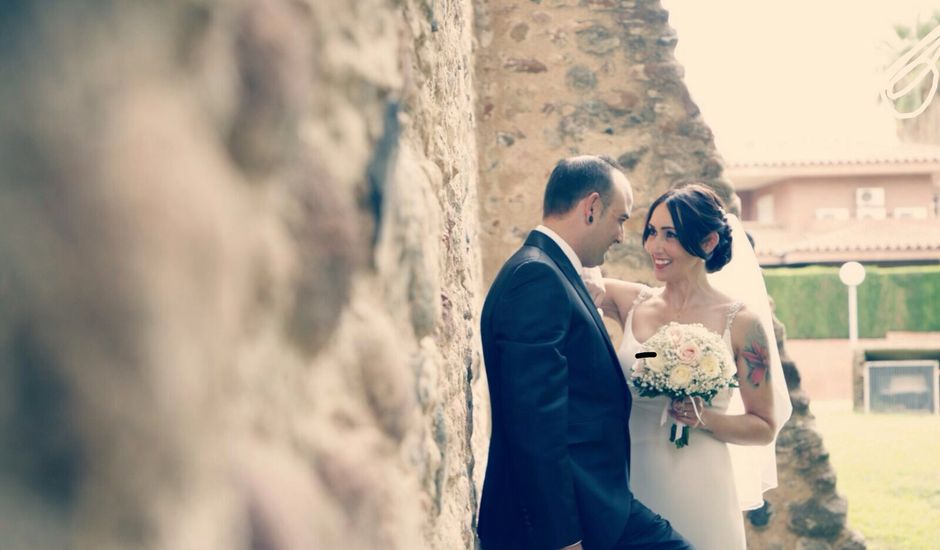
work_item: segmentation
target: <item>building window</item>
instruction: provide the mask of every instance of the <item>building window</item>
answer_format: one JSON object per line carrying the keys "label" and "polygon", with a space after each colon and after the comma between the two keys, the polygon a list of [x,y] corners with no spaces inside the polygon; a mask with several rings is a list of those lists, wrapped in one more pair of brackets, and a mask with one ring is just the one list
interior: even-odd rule
{"label": "building window", "polygon": [[756,204],[756,221],[761,224],[774,224],[774,195],[765,195],[757,199]]}

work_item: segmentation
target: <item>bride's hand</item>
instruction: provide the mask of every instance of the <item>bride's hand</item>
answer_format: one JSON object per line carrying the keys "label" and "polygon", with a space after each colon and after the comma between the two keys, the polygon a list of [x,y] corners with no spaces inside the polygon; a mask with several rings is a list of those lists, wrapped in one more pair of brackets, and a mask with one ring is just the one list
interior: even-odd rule
{"label": "bride's hand", "polygon": [[708,426],[705,417],[706,405],[704,401],[701,397],[694,397],[680,400],[673,400],[670,407],[669,412],[670,416],[676,421],[696,428],[702,428]]}
{"label": "bride's hand", "polygon": [[596,306],[599,307],[602,305],[606,291],[606,288],[603,281],[603,276],[600,267],[582,268],[582,278]]}

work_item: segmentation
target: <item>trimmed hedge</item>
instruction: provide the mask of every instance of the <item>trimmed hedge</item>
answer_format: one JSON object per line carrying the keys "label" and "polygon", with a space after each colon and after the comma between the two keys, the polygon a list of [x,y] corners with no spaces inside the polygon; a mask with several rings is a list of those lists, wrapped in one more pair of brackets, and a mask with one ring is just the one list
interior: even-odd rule
{"label": "trimmed hedge", "polygon": [[[888,267],[866,266],[866,278],[858,288],[858,329],[860,338],[883,338],[887,331],[940,331],[940,265]],[[813,266],[802,268],[768,268],[763,271],[768,291],[775,301],[777,317],[785,324],[788,338],[848,338],[848,288],[839,280],[838,267]]]}

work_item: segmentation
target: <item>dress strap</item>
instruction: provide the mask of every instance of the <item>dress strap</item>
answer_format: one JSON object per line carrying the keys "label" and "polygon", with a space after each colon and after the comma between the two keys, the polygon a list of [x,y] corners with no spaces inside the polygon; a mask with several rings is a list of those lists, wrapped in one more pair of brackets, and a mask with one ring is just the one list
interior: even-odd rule
{"label": "dress strap", "polygon": [[730,305],[726,320],[725,332],[730,331],[731,327],[736,315],[744,305],[743,302],[735,302]]}
{"label": "dress strap", "polygon": [[640,291],[630,307],[630,314],[641,303],[651,297],[654,293],[653,288],[648,286],[644,286]]}

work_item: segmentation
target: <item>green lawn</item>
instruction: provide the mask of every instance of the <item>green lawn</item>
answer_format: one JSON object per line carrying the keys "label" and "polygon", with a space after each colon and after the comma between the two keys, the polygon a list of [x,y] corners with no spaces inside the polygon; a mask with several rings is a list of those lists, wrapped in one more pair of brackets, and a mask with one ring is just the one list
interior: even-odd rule
{"label": "green lawn", "polygon": [[838,477],[837,488],[849,501],[848,524],[864,534],[870,550],[896,549],[929,550],[940,548],[940,415],[880,414],[853,413],[847,403],[817,402],[810,404]]}

